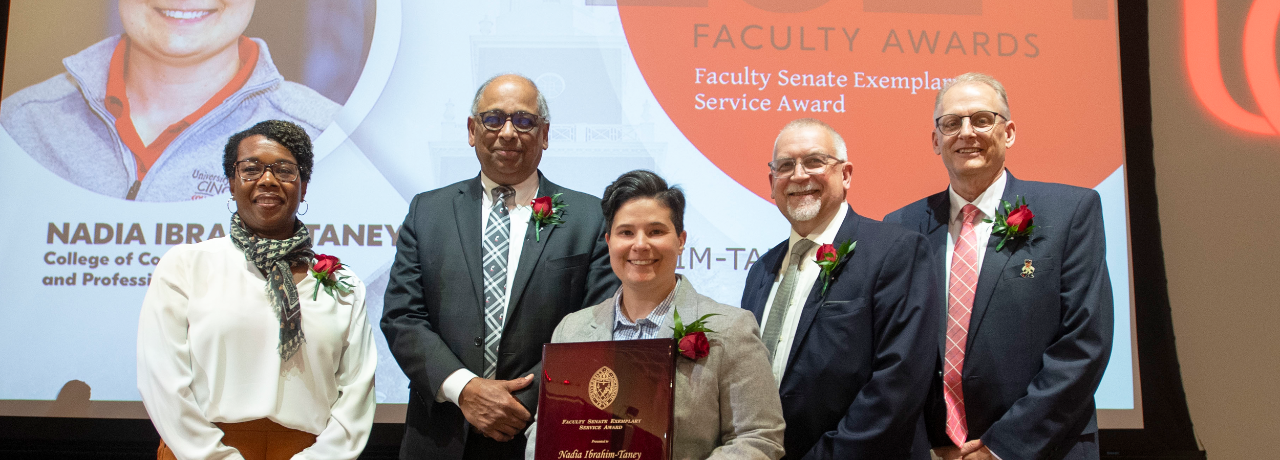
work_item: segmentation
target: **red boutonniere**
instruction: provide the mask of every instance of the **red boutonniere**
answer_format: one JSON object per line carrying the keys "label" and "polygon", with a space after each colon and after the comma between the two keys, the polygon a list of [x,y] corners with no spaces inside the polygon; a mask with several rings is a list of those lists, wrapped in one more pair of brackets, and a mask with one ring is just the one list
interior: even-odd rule
{"label": "red boutonniere", "polygon": [[688,325],[683,324],[677,308],[674,312],[674,339],[676,340],[679,353],[689,359],[697,360],[709,355],[709,344],[706,334],[716,332],[705,327],[705,322],[709,317],[719,315],[714,313],[705,315]]}
{"label": "red boutonniere", "polygon": [[1001,241],[997,244],[996,251],[1000,251],[1004,245],[1010,238],[1028,237],[1035,228],[1033,221],[1034,215],[1028,207],[1024,198],[1019,196],[1016,200],[1017,207],[1006,201],[1001,200],[1004,208],[1002,212],[998,211],[995,221],[984,218],[984,222],[990,223],[994,222],[992,233],[1002,235]]}
{"label": "red boutonniere", "polygon": [[316,300],[321,286],[324,286],[325,292],[334,297],[338,297],[333,292],[336,288],[340,293],[345,294],[349,292],[354,286],[345,280],[351,277],[344,275],[336,275],[337,271],[343,268],[343,265],[337,257],[320,254],[315,254],[316,262],[310,270],[310,275],[315,278],[318,282],[313,293],[313,301]]}
{"label": "red boutonniere", "polygon": [[535,241],[540,241],[540,231],[544,226],[561,224],[565,222],[562,220],[563,210],[567,206],[560,198],[561,192],[550,197],[544,196],[535,198],[531,201],[532,211],[531,220],[535,221]]}
{"label": "red boutonniere", "polygon": [[816,254],[816,263],[820,266],[822,271],[821,276],[823,280],[823,288],[820,295],[824,295],[830,284],[833,278],[833,272],[848,255],[852,254],[856,245],[856,241],[846,241],[838,247],[831,244],[824,244],[819,247]]}

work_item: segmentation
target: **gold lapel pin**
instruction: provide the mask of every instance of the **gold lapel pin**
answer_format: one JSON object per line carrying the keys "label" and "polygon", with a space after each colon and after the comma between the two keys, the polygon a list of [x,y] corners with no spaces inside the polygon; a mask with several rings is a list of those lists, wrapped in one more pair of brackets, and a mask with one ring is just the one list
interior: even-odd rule
{"label": "gold lapel pin", "polygon": [[1024,259],[1024,265],[1021,270],[1021,277],[1026,278],[1034,278],[1035,267],[1032,266],[1033,261],[1030,259]]}

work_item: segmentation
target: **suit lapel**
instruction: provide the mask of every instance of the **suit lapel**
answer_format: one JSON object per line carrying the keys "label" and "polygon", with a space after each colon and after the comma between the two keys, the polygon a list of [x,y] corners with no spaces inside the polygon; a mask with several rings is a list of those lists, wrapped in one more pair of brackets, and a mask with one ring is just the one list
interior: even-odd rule
{"label": "suit lapel", "polygon": [[[820,275],[812,287],[803,308],[792,343],[787,364],[788,371],[795,361],[795,356],[813,322],[819,307],[826,296],[823,292],[823,281]],[[858,216],[850,207],[834,240],[837,244],[846,241],[854,241],[858,225]],[[833,273],[838,276],[841,270],[848,261],[844,259]],[[856,253],[856,247],[853,254],[847,257],[852,258]]]}
{"label": "suit lapel", "polygon": [[612,339],[612,332],[615,319],[612,297],[605,304],[605,308],[598,308],[592,311],[592,321],[588,327],[576,334],[579,334],[578,341],[608,341]]}
{"label": "suit lapel", "polygon": [[[1011,255],[1017,248],[1016,241],[1009,241],[1001,251],[994,250],[1003,236],[992,233],[988,240],[981,270],[976,290],[968,335],[967,348],[972,348],[976,333],[988,308],[994,292],[1002,280],[1002,274],[1007,267],[1011,259]],[[1006,186],[1001,198],[1006,201],[1012,202],[1019,191],[1020,183],[1009,173]],[[1001,210],[1002,206],[997,208],[997,214]],[[989,217],[994,220],[994,216]]]}
{"label": "suit lapel", "polygon": [[[482,256],[482,239],[481,216],[483,186],[478,175],[476,178],[459,185],[458,194],[454,200],[454,217],[462,244],[463,261],[467,264],[467,270],[470,275],[476,299],[475,305],[483,305],[483,273],[481,264]],[[479,311],[483,317],[483,307]]]}
{"label": "suit lapel", "polygon": [[768,297],[773,285],[776,280],[786,253],[789,249],[789,238],[765,254],[766,255],[755,263],[766,268],[764,274],[756,279],[755,286],[744,286],[749,295],[745,296],[743,308],[751,311],[756,318],[758,324],[763,323],[763,314]]}
{"label": "suit lapel", "polygon": [[[685,387],[691,391],[675,391],[674,400],[674,420],[691,420],[690,412],[700,407],[695,401],[699,394],[694,389],[705,387],[696,383],[702,382],[694,368],[698,363],[694,360],[680,358],[678,344],[676,348],[675,379],[679,380],[687,376],[689,385]],[[680,312],[682,320],[686,325],[702,316],[703,312],[701,303],[691,283],[685,277],[681,277],[677,286],[678,291],[672,303],[672,307],[665,316],[659,329],[667,334],[660,333],[658,337],[674,337],[674,313],[677,307],[683,308]],[[716,334],[710,334],[708,338],[713,339]],[[681,428],[676,426],[677,431]]]}
{"label": "suit lapel", "polygon": [[[927,217],[918,230],[924,233],[931,248],[935,250],[935,261],[938,267],[943,267],[942,276],[938,277],[939,291],[948,297],[948,276],[949,270],[946,265],[947,251],[947,241],[949,232],[950,210],[950,201],[948,192],[944,190],[943,192],[929,197],[927,201]],[[945,299],[941,312],[944,328],[948,317],[947,307],[948,303]],[[945,354],[945,334],[938,336],[939,352]]]}
{"label": "suit lapel", "polygon": [[681,276],[678,281],[677,286],[678,292],[673,300],[671,309],[665,316],[659,328],[660,331],[672,331],[671,337],[674,337],[674,313],[678,306],[685,309],[680,312],[682,321],[687,324],[698,319],[702,315],[699,302],[696,301],[696,292],[691,284],[686,277]]}
{"label": "suit lapel", "polygon": [[[550,240],[553,232],[558,225],[546,226],[542,228],[539,238],[529,239],[535,235],[535,224],[531,218],[530,221],[526,223],[527,227],[516,272],[513,280],[512,287],[508,302],[508,317],[513,314],[534,271],[539,264],[543,252]],[[559,187],[546,179],[539,173],[539,187],[536,197],[551,196],[561,191]],[[513,226],[518,224],[512,221]],[[566,214],[570,211],[566,208]]]}

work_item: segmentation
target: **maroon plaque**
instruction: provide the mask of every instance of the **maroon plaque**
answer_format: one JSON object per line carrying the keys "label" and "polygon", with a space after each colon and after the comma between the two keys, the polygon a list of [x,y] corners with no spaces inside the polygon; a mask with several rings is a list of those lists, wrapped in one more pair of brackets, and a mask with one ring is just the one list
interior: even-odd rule
{"label": "maroon plaque", "polygon": [[666,460],[670,458],[673,422],[675,341],[667,339],[546,344],[543,353],[543,374],[537,415],[536,460],[582,459],[621,459]]}

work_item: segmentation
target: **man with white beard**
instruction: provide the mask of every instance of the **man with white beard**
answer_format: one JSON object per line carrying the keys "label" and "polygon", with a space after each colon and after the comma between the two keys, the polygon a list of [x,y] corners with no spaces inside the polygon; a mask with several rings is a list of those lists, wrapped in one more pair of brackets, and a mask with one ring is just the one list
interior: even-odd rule
{"label": "man with white beard", "polygon": [[766,253],[750,269],[740,306],[753,312],[760,326],[779,386],[786,425],[784,446],[788,459],[909,459],[916,424],[939,356],[936,338],[941,332],[941,317],[934,306],[941,300],[934,259],[923,235],[857,215],[845,201],[853,172],[842,137],[830,126],[816,119],[798,119],[785,126],[776,139],[770,169],[773,201],[792,226],[790,237]]}

